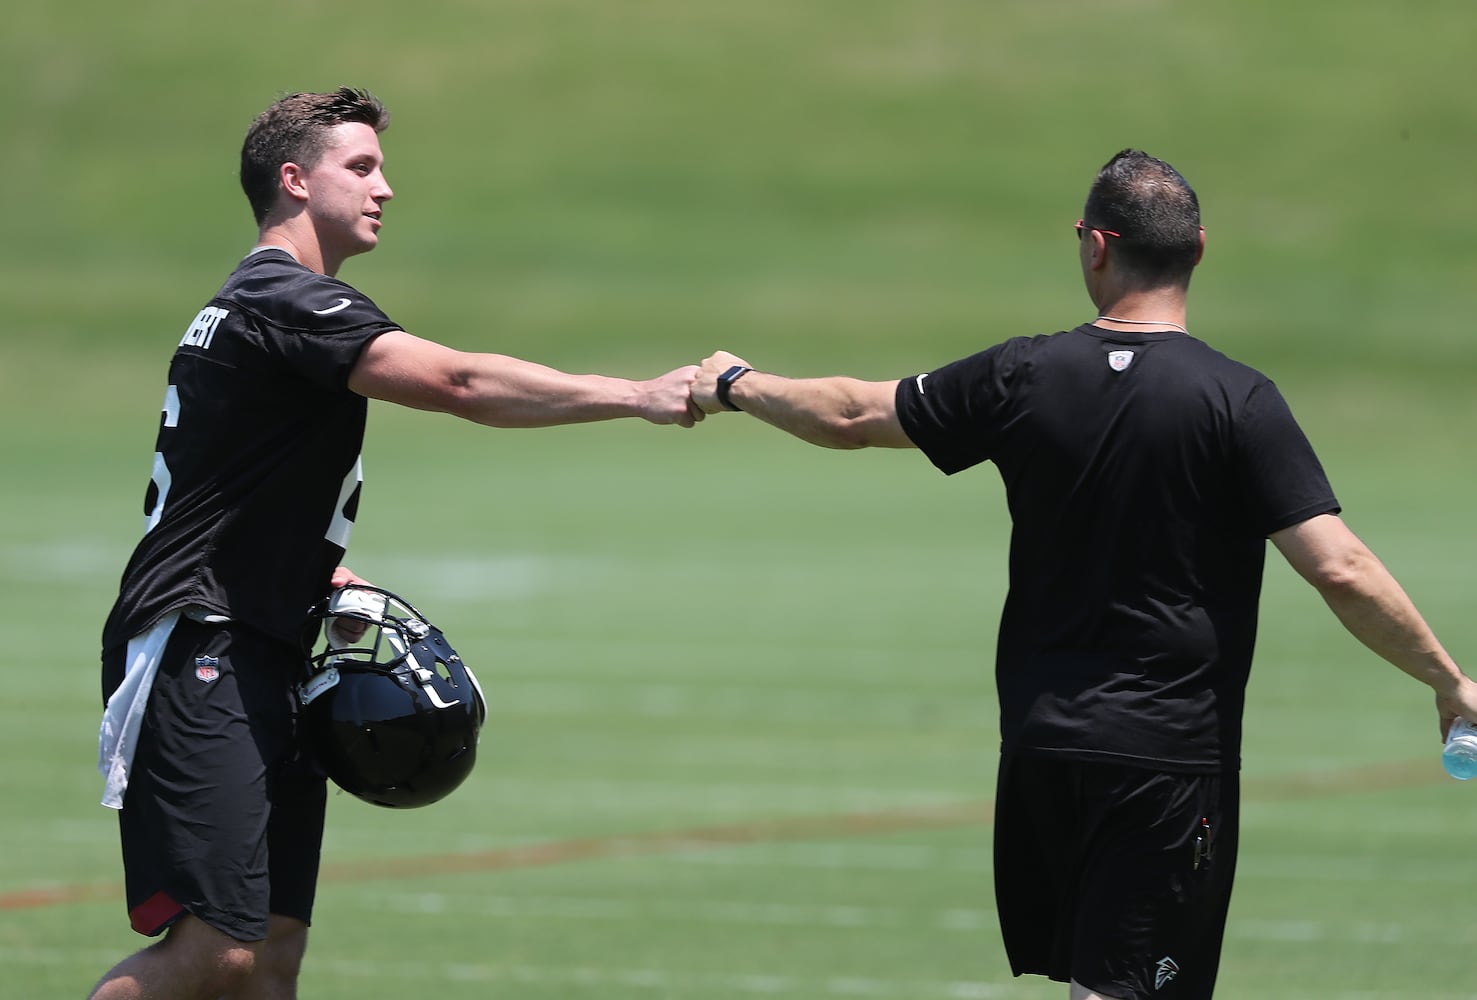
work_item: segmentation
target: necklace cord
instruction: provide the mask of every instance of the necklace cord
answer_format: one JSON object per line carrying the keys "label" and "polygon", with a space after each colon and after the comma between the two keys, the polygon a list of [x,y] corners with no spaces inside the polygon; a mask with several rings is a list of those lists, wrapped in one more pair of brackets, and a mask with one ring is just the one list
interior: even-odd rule
{"label": "necklace cord", "polygon": [[1180,324],[1167,321],[1128,319],[1105,315],[1098,315],[1093,322],[1100,320],[1130,325],[1146,325],[1167,326],[1189,335],[1189,331],[1186,327]]}

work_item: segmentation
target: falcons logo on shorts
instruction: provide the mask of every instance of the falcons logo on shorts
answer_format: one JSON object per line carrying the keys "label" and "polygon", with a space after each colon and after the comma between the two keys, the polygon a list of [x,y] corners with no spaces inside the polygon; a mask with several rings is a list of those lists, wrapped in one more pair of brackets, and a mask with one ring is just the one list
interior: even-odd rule
{"label": "falcons logo on shorts", "polygon": [[1155,990],[1162,989],[1176,978],[1180,970],[1176,962],[1171,958],[1167,956],[1158,961],[1156,968],[1155,983]]}

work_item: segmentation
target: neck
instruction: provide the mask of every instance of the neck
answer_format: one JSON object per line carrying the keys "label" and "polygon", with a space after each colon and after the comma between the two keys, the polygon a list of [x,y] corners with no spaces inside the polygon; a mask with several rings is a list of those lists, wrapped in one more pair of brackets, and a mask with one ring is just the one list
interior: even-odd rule
{"label": "neck", "polygon": [[1156,329],[1188,332],[1186,325],[1187,312],[1185,296],[1180,291],[1157,290],[1125,293],[1096,302],[1099,308],[1094,324],[1111,329],[1130,329],[1149,331]]}
{"label": "neck", "polygon": [[289,253],[302,265],[320,274],[335,275],[340,262],[326,260],[318,241],[310,238],[304,238],[289,225],[278,224],[261,226],[255,246],[259,248],[266,246],[279,248]]}

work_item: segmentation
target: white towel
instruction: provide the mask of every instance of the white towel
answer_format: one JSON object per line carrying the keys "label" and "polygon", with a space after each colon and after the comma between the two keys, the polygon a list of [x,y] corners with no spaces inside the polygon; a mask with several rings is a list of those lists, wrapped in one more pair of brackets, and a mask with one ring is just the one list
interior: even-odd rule
{"label": "white towel", "polygon": [[141,725],[159,663],[168,640],[180,616],[177,610],[167,615],[147,631],[130,640],[127,647],[124,680],[108,700],[100,725],[98,768],[105,781],[105,789],[101,804],[111,809],[121,809]]}

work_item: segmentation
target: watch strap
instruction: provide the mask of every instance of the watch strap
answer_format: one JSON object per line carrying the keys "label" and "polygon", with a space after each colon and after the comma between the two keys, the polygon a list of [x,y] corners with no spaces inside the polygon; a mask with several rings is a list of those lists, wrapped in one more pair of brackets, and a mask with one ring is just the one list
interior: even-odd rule
{"label": "watch strap", "polygon": [[718,402],[726,409],[732,411],[739,411],[740,407],[734,404],[730,397],[730,390],[733,383],[739,378],[753,369],[743,365],[734,365],[721,374],[716,381],[715,395]]}

